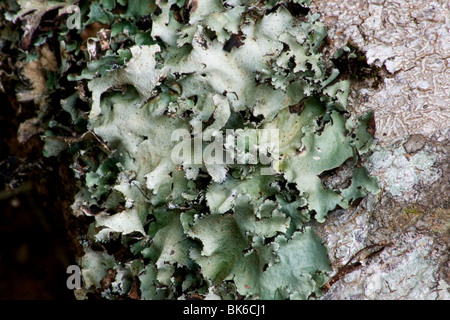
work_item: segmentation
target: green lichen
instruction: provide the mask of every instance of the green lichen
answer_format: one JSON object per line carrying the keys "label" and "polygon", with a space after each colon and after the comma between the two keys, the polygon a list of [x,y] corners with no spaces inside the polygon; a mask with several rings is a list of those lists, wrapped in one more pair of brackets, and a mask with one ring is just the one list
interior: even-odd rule
{"label": "green lichen", "polygon": [[[132,287],[137,285],[142,299],[178,299],[192,296],[259,299],[307,299],[313,294],[318,295],[331,269],[323,242],[307,224],[311,217],[322,223],[329,212],[339,207],[346,208],[354,200],[379,191],[376,181],[360,163],[361,155],[369,152],[372,140],[367,131],[368,116],[353,122],[346,111],[349,82],[338,79],[339,70],[326,68],[320,50],[327,31],[318,14],[300,13],[310,1],[182,0],[152,1],[80,1],[83,29],[101,22],[108,37],[103,40],[101,32],[92,35],[86,46],[79,37],[82,31],[62,29],[58,36],[64,53],[59,77],[79,87],[61,100],[61,109],[68,113],[76,138],[70,139],[70,148],[64,150],[73,154],[73,166],[80,188],[72,208],[77,211],[95,208],[86,246],[86,254],[81,260],[85,294],[96,291],[111,299],[129,295]],[[170,138],[175,131],[187,132],[184,144],[195,138],[198,123],[202,132],[216,132],[208,138],[200,141],[200,153],[217,156],[218,151],[232,152],[244,162],[220,163],[174,163],[172,153],[175,147],[191,149]],[[262,129],[277,130],[280,149],[276,153],[266,145],[267,163],[253,162],[247,151],[255,146],[251,143],[237,145],[225,143],[217,137],[232,129],[237,138]],[[351,183],[344,190],[325,187],[321,179],[323,173],[340,167],[350,159],[354,165]],[[47,154],[52,157],[62,150],[61,140],[45,138]],[[118,243],[127,254],[118,256],[108,253],[111,243]],[[108,288],[102,287],[102,278],[115,274],[115,282]],[[14,17],[19,16],[27,7],[19,2],[23,8]],[[52,75],[52,90],[58,88]],[[79,126],[87,120],[87,127]]]}

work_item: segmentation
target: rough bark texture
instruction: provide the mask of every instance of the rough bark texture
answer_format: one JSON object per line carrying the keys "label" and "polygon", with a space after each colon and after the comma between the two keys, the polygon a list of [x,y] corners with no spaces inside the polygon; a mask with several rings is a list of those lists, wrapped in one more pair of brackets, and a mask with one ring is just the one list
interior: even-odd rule
{"label": "rough bark texture", "polygon": [[368,64],[380,68],[378,74],[382,80],[374,85],[374,78],[352,83],[349,107],[354,113],[361,114],[369,110],[375,110],[376,137],[378,146],[369,160],[370,171],[379,178],[382,191],[379,195],[369,196],[352,209],[335,211],[325,223],[316,227],[329,249],[329,255],[335,272],[322,299],[450,299],[450,262],[449,258],[450,228],[450,213],[448,191],[450,174],[448,162],[450,111],[450,79],[449,64],[450,60],[449,5],[447,1],[356,0],[342,1],[313,1],[311,10],[320,12],[329,29],[330,46],[329,55],[349,42],[364,53]]}

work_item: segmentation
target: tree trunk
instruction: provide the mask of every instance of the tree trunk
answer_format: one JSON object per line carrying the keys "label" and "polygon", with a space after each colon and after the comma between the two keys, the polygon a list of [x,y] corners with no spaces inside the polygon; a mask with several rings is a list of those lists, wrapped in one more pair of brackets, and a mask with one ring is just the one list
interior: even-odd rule
{"label": "tree trunk", "polygon": [[368,63],[380,67],[381,83],[375,88],[371,87],[372,80],[352,83],[349,105],[357,114],[372,108],[375,112],[377,148],[369,160],[371,173],[378,177],[382,190],[381,194],[367,197],[357,207],[334,212],[323,225],[315,225],[318,231],[325,241],[335,271],[328,290],[323,299],[450,299],[450,267],[449,254],[450,232],[449,181],[450,177],[448,152],[449,148],[450,98],[448,94],[450,90],[448,58],[450,50],[447,44],[450,37],[446,23],[450,8],[445,2],[434,2],[391,0],[361,0],[339,1],[313,1],[312,8],[322,14],[322,18],[328,26],[331,45],[330,53],[349,42],[364,52]]}

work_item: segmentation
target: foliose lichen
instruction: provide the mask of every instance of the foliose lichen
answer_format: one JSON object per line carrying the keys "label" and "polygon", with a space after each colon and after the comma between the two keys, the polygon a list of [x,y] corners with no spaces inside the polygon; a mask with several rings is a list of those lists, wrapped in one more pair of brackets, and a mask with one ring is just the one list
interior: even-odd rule
{"label": "foliose lichen", "polygon": [[[312,219],[323,222],[329,212],[338,207],[346,208],[357,199],[379,191],[376,179],[368,175],[361,158],[371,151],[372,137],[367,128],[370,115],[355,120],[346,109],[349,82],[339,78],[339,69],[326,67],[320,51],[327,31],[318,14],[308,12],[309,0],[274,1],[238,0],[101,0],[65,2],[49,1],[43,11],[58,7],[61,22],[71,18],[67,5],[78,5],[81,29],[70,29],[63,23],[55,36],[59,42],[60,68],[52,76],[53,81],[73,89],[64,91],[59,107],[69,118],[69,126],[64,127],[54,120],[44,135],[46,156],[56,156],[65,151],[73,155],[72,165],[79,188],[72,208],[75,215],[87,215],[93,218],[84,245],[86,254],[80,259],[83,281],[78,297],[100,291],[105,298],[180,299],[214,297],[225,299],[305,299],[319,294],[331,270],[325,246],[307,223]],[[199,138],[199,132],[211,132],[200,139],[200,154],[214,158],[233,153],[240,162],[173,161],[173,149],[199,151],[189,143]],[[350,183],[340,189],[324,186],[322,176],[337,169],[350,160],[353,172]],[[277,132],[266,145],[252,143],[252,135],[265,131]],[[21,10],[8,15],[16,19],[27,13],[27,2],[18,1]],[[264,151],[266,164],[253,160],[251,150]],[[173,132],[184,132],[183,141],[173,139]],[[242,145],[234,142],[241,136],[250,141]],[[275,153],[273,142],[279,147]]]}

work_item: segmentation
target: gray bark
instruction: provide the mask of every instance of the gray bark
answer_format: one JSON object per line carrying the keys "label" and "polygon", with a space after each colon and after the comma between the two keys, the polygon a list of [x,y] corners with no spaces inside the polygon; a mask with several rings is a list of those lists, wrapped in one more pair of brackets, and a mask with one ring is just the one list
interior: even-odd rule
{"label": "gray bark", "polygon": [[445,1],[360,0],[338,1],[317,1],[311,4],[313,11],[322,13],[322,20],[328,25],[330,42],[329,55],[350,41],[365,53],[368,63],[381,68],[383,83],[376,89],[372,88],[370,79],[357,83],[353,83],[349,100],[349,109],[358,115],[373,109],[375,114],[377,148],[368,160],[369,172],[378,177],[382,190],[380,194],[366,197],[360,204],[347,210],[338,210],[332,213],[324,224],[315,224],[316,231],[321,235],[327,245],[334,272],[326,293],[321,299],[450,299],[450,269],[449,250],[450,236],[449,181],[450,177],[448,156],[450,128],[450,62],[449,3]]}

